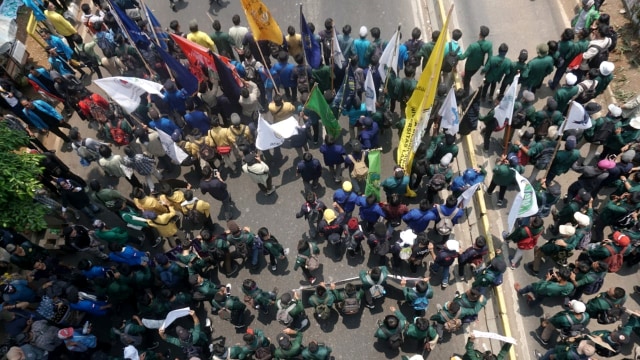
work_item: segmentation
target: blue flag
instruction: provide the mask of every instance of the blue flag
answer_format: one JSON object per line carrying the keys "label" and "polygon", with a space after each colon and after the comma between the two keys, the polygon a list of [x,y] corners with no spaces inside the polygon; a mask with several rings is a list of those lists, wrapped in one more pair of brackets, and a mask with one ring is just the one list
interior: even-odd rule
{"label": "blue flag", "polygon": [[223,60],[219,58],[218,54],[211,53],[213,57],[215,64],[216,69],[218,73],[219,79],[219,83],[225,96],[233,103],[237,103],[240,97],[241,88],[236,81],[232,71]]}
{"label": "blue flag", "polygon": [[140,29],[136,23],[130,18],[126,14],[113,0],[110,0],[111,6],[114,11],[122,24],[124,29],[131,41],[133,46],[140,46],[146,48],[150,45],[150,41],[146,34],[142,31]]}
{"label": "blue flag", "polygon": [[148,7],[145,5],[147,16],[151,25],[152,26],[160,44],[159,44],[164,50],[168,50],[168,46],[167,44],[169,40],[169,35],[163,30],[161,25],[155,16]]}
{"label": "blue flag", "polygon": [[353,105],[355,94],[355,90],[356,84],[354,71],[352,66],[348,65],[347,71],[343,79],[343,82],[337,92],[332,105],[334,108],[349,109]]}
{"label": "blue flag", "polygon": [[300,10],[301,34],[302,38],[303,46],[307,62],[314,70],[320,67],[322,59],[320,44],[310,29],[302,12],[302,7],[301,5]]}
{"label": "blue flag", "polygon": [[166,51],[160,47],[156,47],[156,49],[162,58],[165,63],[173,73],[175,75],[176,81],[187,93],[191,95],[198,91],[199,85],[198,80],[189,70],[189,69],[182,65],[178,60],[173,57]]}

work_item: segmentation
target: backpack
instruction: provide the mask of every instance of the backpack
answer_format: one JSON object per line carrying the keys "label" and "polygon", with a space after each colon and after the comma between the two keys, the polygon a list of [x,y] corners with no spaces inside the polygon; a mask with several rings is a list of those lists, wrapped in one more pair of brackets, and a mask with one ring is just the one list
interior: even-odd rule
{"label": "backpack", "polygon": [[384,327],[379,327],[382,331],[387,337],[387,342],[391,348],[395,350],[400,348],[403,344],[403,340],[402,329],[398,329],[397,328],[396,333],[392,334],[389,330]]}
{"label": "backpack", "polygon": [[604,144],[610,137],[615,131],[615,121],[611,120],[606,117],[600,129],[595,132],[592,139],[592,143],[597,144]]}
{"label": "backpack", "polygon": [[129,144],[129,137],[127,133],[121,128],[122,123],[122,119],[121,119],[117,122],[116,126],[110,126],[109,132],[115,144],[119,146],[125,146]]}
{"label": "backpack", "polygon": [[205,214],[204,214],[196,209],[197,207],[197,202],[200,200],[196,200],[198,201],[194,202],[192,208],[187,208],[187,211],[185,215],[186,219],[193,225],[198,227],[204,225],[206,218]]}
{"label": "backpack", "polygon": [[325,320],[328,319],[331,313],[331,311],[330,307],[323,303],[321,303],[315,307],[315,312],[319,319]]}
{"label": "backpack", "polygon": [[458,61],[458,57],[457,50],[455,52],[453,48],[453,43],[450,42],[448,45],[449,50],[447,54],[445,55],[441,71],[447,73],[451,72],[457,65]]}
{"label": "backpack", "polygon": [[257,74],[257,70],[255,66],[255,62],[251,63],[244,61],[243,65],[245,69],[245,75],[246,79],[252,81],[256,80]]}
{"label": "backpack", "polygon": [[449,332],[450,333],[458,331],[462,326],[462,321],[456,317],[452,318],[449,318],[446,312],[447,311],[442,311],[443,318],[446,319],[446,320],[443,326],[445,331]]}
{"label": "backpack", "polygon": [[551,122],[551,118],[548,112],[543,110],[542,112],[545,116],[541,123],[535,129],[535,135],[542,137],[546,136],[548,134],[548,130],[552,123]]}
{"label": "backpack", "polygon": [[253,354],[253,359],[258,360],[271,360],[273,357],[270,347],[258,347],[255,351],[254,356]]}
{"label": "backpack", "polygon": [[383,52],[382,45],[383,45],[382,41],[374,42],[372,41],[370,46],[369,53],[369,59],[371,59],[374,55],[377,56],[377,59],[381,59],[380,58]]}
{"label": "backpack", "polygon": [[369,290],[370,293],[373,299],[384,297],[386,293],[386,291],[383,285],[382,284],[382,276],[378,281],[378,283],[374,283],[370,275],[367,275],[366,278],[368,282],[373,283],[373,284]]}
{"label": "backpack", "polygon": [[615,50],[617,43],[618,37],[618,33],[612,28],[614,27],[610,27],[609,38],[611,39],[611,43],[609,47],[608,46],[608,51],[611,52]]}
{"label": "backpack", "polygon": [[77,57],[80,61],[86,64],[97,65],[96,63],[96,59],[86,53],[85,46],[86,44],[82,43],[80,47],[75,47]]}
{"label": "backpack", "polygon": [[604,282],[604,276],[599,276],[596,281],[590,284],[586,285],[583,289],[583,293],[587,295],[592,295],[600,291]]}
{"label": "backpack", "polygon": [[246,125],[243,124],[238,134],[235,133],[235,128],[229,128],[231,133],[236,136],[235,137],[235,145],[240,149],[246,148],[247,147],[251,145],[246,137],[245,138]]}
{"label": "backpack", "polygon": [[429,304],[429,300],[427,298],[425,293],[425,296],[419,296],[415,298],[412,302],[412,306],[414,310],[419,311],[421,311],[426,310]]}
{"label": "backpack", "polygon": [[411,39],[404,42],[407,49],[408,56],[405,65],[409,65],[417,68],[420,63],[419,57],[416,55],[421,48],[423,44],[422,40],[415,39]]}
{"label": "backpack", "polygon": [[[572,337],[579,336],[586,327],[584,323],[583,322],[575,323],[574,322],[572,318],[569,314],[565,314],[565,316],[568,321],[570,325],[569,329],[568,330],[562,329],[564,330],[560,331]],[[581,321],[588,320],[584,314],[583,317]]]}
{"label": "backpack", "polygon": [[524,106],[522,106],[515,112],[514,112],[512,121],[511,126],[514,128],[521,128],[526,125],[527,120],[526,117],[526,109],[528,109]]}
{"label": "backpack", "polygon": [[457,209],[453,211],[450,215],[446,216],[441,212],[441,206],[437,206],[437,211],[440,218],[439,222],[435,226],[436,231],[442,236],[450,235],[452,233],[454,226],[452,220],[455,216],[457,212]]}
{"label": "backpack", "polygon": [[446,186],[446,178],[444,174],[438,173],[433,176],[429,181],[428,185],[431,190],[438,191],[444,189]]}
{"label": "backpack", "polygon": [[604,247],[605,246],[612,255],[611,255],[603,260],[605,262],[609,265],[608,272],[610,273],[614,273],[618,272],[621,268],[623,263],[623,258],[625,251],[626,253],[627,246],[620,250],[617,254],[611,245],[605,243]]}
{"label": "backpack", "polygon": [[296,69],[297,77],[297,89],[299,93],[308,93],[310,90],[309,82],[309,78],[307,76],[307,70],[305,66],[301,66],[303,67],[299,67]]}
{"label": "backpack", "polygon": [[288,326],[293,320],[293,319],[289,313],[296,306],[296,302],[292,302],[288,307],[284,308],[279,308],[276,314],[276,320],[281,324],[285,326]]}
{"label": "backpack", "polygon": [[542,170],[546,169],[549,165],[552,159],[553,154],[555,149],[555,147],[546,147],[535,159],[534,165],[536,169]]}
{"label": "backpack", "polygon": [[349,154],[348,157],[354,165],[353,170],[352,169],[350,176],[359,181],[366,180],[368,176],[369,169],[365,163],[364,157],[364,153],[360,161],[356,161],[352,154]]}
{"label": "backpack", "polygon": [[108,39],[106,35],[102,35],[104,36],[96,36],[96,42],[99,48],[102,50],[103,54],[106,58],[110,58],[116,56],[116,47],[115,43],[114,43]]}
{"label": "backpack", "polygon": [[351,297],[349,297],[344,300],[344,303],[342,309],[342,313],[345,315],[352,315],[357,314],[360,310],[361,305],[357,298]]}
{"label": "backpack", "polygon": [[[598,52],[594,57],[590,58],[587,62],[589,68],[599,68],[600,64],[604,61],[608,61],[609,52],[609,48],[610,47],[603,48],[597,45],[593,45],[591,46],[595,48],[599,51]],[[610,43],[609,47],[611,45],[611,41]]]}
{"label": "backpack", "polygon": [[79,144],[75,144],[78,146],[76,150],[77,154],[83,159],[84,159],[89,162],[96,161],[100,158],[99,154],[94,150],[90,149],[85,145],[86,141],[84,138]]}
{"label": "backpack", "polygon": [[[305,259],[305,268],[310,271],[313,271],[319,268],[320,262],[317,255],[313,254],[309,256],[304,256],[306,255],[299,254],[298,256],[304,259]],[[309,245],[311,249],[311,245]]]}
{"label": "backpack", "polygon": [[87,101],[89,106],[89,110],[91,117],[99,123],[104,124],[108,122],[111,115],[108,110],[106,110],[96,103],[92,97],[88,97],[85,101]]}
{"label": "backpack", "polygon": [[625,312],[626,308],[618,304],[614,304],[607,298],[603,295],[602,299],[609,304],[611,308],[597,314],[597,322],[600,324],[611,324],[616,322],[620,320],[622,316]]}
{"label": "backpack", "polygon": [[579,87],[583,90],[575,99],[575,101],[581,104],[585,104],[596,97],[596,81],[592,80],[591,85],[587,88],[585,84],[583,83],[578,84]]}
{"label": "backpack", "polygon": [[204,160],[207,161],[211,160],[216,157],[216,153],[215,149],[204,142],[199,146],[198,154],[199,152],[199,157]]}

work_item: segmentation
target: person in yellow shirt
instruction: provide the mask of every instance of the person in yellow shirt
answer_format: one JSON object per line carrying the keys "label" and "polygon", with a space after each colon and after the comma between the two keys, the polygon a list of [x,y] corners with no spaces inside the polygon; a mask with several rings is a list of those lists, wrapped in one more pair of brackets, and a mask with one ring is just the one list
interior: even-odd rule
{"label": "person in yellow shirt", "polygon": [[296,34],[294,26],[289,25],[287,31],[288,35],[285,37],[287,44],[288,48],[288,52],[291,57],[295,59],[296,56],[303,53],[303,49],[302,38],[300,34]]}
{"label": "person in yellow shirt", "polygon": [[[211,209],[211,204],[194,196],[192,190],[186,190],[184,194],[185,200],[181,203],[182,211],[189,223],[192,230],[200,230],[203,228],[213,230],[214,226],[210,211]],[[189,215],[191,210],[194,210],[201,214],[198,219],[190,218]]]}
{"label": "person in yellow shirt", "polygon": [[187,39],[191,41],[209,49],[215,53],[218,53],[217,47],[209,35],[202,31],[199,31],[198,24],[196,20],[191,20],[189,24],[190,33],[187,35]]}
{"label": "person in yellow shirt", "polygon": [[[176,212],[172,207],[168,207],[169,212],[162,214],[158,214],[151,211],[146,211],[142,214],[147,218],[147,223],[150,227],[155,229],[158,233],[159,237],[168,239],[171,247],[176,247],[176,242],[173,237],[178,233],[178,228],[173,218],[176,216]],[[158,246],[155,243],[154,246]]]}
{"label": "person in yellow shirt", "polygon": [[209,146],[215,148],[217,153],[221,156],[226,167],[231,171],[237,171],[236,167],[230,157],[235,141],[228,128],[221,126],[218,118],[212,118],[211,122],[212,126],[205,139],[205,143]]}
{"label": "person in yellow shirt", "polygon": [[73,49],[77,45],[81,45],[75,43],[73,37],[74,34],[77,34],[77,31],[73,25],[68,21],[60,14],[56,10],[56,6],[50,2],[47,8],[44,12],[45,15],[58,34],[62,36],[66,39],[69,46]]}
{"label": "person in yellow shirt", "polygon": [[161,203],[165,203],[170,207],[174,208],[174,210],[178,212],[182,212],[181,203],[185,200],[184,193],[179,189],[173,189],[170,184],[164,183],[159,184],[159,190],[160,196],[159,198]]}
{"label": "person in yellow shirt", "polygon": [[282,94],[275,94],[271,103],[269,103],[268,108],[273,118],[273,124],[286,119],[292,116],[296,110],[294,105],[289,102],[284,102]]}
{"label": "person in yellow shirt", "polygon": [[136,207],[142,211],[151,211],[157,214],[164,214],[168,212],[173,210],[169,207],[157,200],[155,197],[146,195],[142,188],[135,188],[133,191],[133,201]]}

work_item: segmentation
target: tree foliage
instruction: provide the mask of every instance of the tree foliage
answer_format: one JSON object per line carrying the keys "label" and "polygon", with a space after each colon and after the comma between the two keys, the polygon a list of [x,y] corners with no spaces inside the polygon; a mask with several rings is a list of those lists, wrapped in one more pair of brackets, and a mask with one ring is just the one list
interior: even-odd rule
{"label": "tree foliage", "polygon": [[43,173],[40,164],[43,155],[29,153],[22,150],[29,142],[27,134],[23,132],[13,130],[6,126],[5,122],[0,121],[0,223],[2,227],[12,228],[21,231],[27,230],[36,231],[46,228],[44,217],[47,211],[45,207],[34,202],[33,198],[36,190],[43,187],[37,177]]}

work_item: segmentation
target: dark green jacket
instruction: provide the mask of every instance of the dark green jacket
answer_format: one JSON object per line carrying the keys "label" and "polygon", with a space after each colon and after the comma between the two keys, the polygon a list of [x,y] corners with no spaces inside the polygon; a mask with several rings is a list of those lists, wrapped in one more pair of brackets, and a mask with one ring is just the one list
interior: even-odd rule
{"label": "dark green jacket", "polygon": [[558,111],[564,114],[568,107],[569,102],[577,95],[578,91],[578,87],[575,85],[564,85],[557,90],[554,95],[554,99],[558,103],[557,111]]}
{"label": "dark green jacket", "polygon": [[528,62],[527,66],[522,75],[522,84],[528,87],[538,87],[543,81],[545,77],[551,73],[554,69],[554,65],[553,58],[547,55],[545,56],[539,56],[535,58]]}
{"label": "dark green jacket", "polygon": [[275,359],[280,360],[292,359],[301,354],[303,349],[302,346],[302,340],[303,336],[302,332],[297,332],[296,336],[291,341],[291,347],[285,350],[279,347],[274,352]]}
{"label": "dark green jacket", "polygon": [[572,325],[582,324],[586,327],[588,325],[590,318],[589,314],[585,313],[581,314],[582,315],[579,319],[574,312],[569,310],[565,310],[557,313],[547,320],[558,329],[570,329]]}
{"label": "dark green jacket", "polygon": [[467,59],[465,63],[465,71],[471,71],[479,69],[484,65],[485,61],[485,55],[487,55],[486,59],[492,58],[492,42],[485,40],[479,40],[469,45],[469,46],[464,53],[457,57],[461,60]]}
{"label": "dark green jacket", "polygon": [[307,348],[305,348],[302,352],[302,356],[304,360],[329,360],[332,350],[331,348],[325,345],[319,345],[317,350],[314,354]]}
{"label": "dark green jacket", "polygon": [[567,282],[564,286],[554,281],[546,281],[542,280],[532,284],[534,294],[549,297],[565,296],[569,296],[573,292],[574,288],[573,283]]}
{"label": "dark green jacket", "polygon": [[564,174],[569,171],[574,163],[580,158],[580,154],[579,150],[575,149],[570,151],[566,150],[559,150],[556,155],[549,169],[549,171],[558,175]]}
{"label": "dark green jacket", "polygon": [[[395,310],[394,314],[398,319],[398,327],[395,329],[386,329],[387,331],[383,331],[381,327],[378,328],[373,336],[382,340],[387,340],[388,336],[396,334],[398,332],[402,332],[406,325],[406,317],[399,310]],[[384,324],[380,325],[384,327]]]}
{"label": "dark green jacket", "polygon": [[[484,360],[484,352],[479,351],[474,349],[474,342],[468,339],[465,348],[465,354],[462,360]],[[500,352],[496,356],[496,360],[502,360],[506,359],[511,347],[511,343],[504,343],[501,348]]]}
{"label": "dark green jacket", "polygon": [[505,57],[506,56],[497,55],[489,58],[482,70],[482,74],[484,74],[486,82],[491,83],[499,82],[502,78],[510,73],[512,65],[511,60]]}
{"label": "dark green jacket", "polygon": [[586,304],[586,312],[589,313],[590,317],[595,318],[597,317],[599,313],[606,311],[616,306],[623,306],[627,299],[627,295],[620,299],[614,299],[609,297],[606,291],[599,293],[596,297],[589,300]]}

